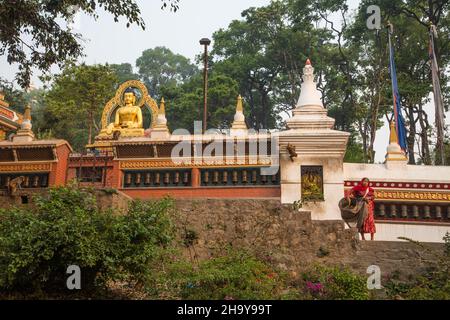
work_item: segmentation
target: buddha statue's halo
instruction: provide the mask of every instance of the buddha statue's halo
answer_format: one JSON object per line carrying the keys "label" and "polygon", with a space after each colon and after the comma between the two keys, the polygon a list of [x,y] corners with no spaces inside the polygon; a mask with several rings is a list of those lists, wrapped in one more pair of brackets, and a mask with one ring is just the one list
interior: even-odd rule
{"label": "buddha statue's halo", "polygon": [[116,92],[115,96],[110,100],[108,102],[103,109],[101,121],[102,125],[102,130],[105,130],[111,122],[111,118],[119,107],[124,106],[124,102],[123,100],[125,92],[129,87],[136,92],[136,89],[139,89],[141,96],[139,97],[139,101],[137,101],[136,106],[147,108],[151,114],[151,128],[155,127],[159,109],[157,103],[153,98],[148,95],[148,91],[145,85],[141,82],[137,80],[129,80],[120,85]]}
{"label": "buddha statue's halo", "polygon": [[[117,103],[121,106],[125,105],[124,101],[124,97],[125,93],[134,93],[137,98],[139,98],[137,101],[136,102],[136,106],[143,107],[145,103],[145,98],[148,94],[148,91],[146,87],[142,82],[135,80],[129,80],[131,81],[127,81],[121,85],[118,89],[116,93],[116,98],[119,103]],[[136,93],[136,91],[139,91],[140,95],[139,97]]]}

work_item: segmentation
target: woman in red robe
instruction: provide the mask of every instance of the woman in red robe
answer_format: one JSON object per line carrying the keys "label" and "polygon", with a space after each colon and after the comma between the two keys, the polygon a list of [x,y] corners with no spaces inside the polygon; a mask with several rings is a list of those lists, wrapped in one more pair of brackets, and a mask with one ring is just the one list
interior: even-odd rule
{"label": "woman in red robe", "polygon": [[[374,240],[374,235],[376,231],[374,219],[374,190],[369,186],[370,182],[368,178],[363,178],[357,186],[353,187],[350,193],[350,197],[354,197],[358,201],[365,201],[366,205],[360,210],[367,210],[364,215],[366,215],[365,219],[362,224],[358,231],[359,231],[363,240],[365,240],[364,233],[370,233],[371,237],[371,240]],[[359,214],[363,214],[362,212]]]}

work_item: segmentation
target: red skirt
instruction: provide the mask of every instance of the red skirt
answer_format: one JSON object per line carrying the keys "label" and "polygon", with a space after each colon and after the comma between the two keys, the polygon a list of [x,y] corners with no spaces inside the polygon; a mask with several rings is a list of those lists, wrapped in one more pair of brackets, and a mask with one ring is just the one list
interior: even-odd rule
{"label": "red skirt", "polygon": [[368,212],[367,217],[363,225],[362,230],[359,231],[362,233],[369,233],[371,234],[376,233],[376,230],[374,218],[374,201],[369,201],[368,204]]}

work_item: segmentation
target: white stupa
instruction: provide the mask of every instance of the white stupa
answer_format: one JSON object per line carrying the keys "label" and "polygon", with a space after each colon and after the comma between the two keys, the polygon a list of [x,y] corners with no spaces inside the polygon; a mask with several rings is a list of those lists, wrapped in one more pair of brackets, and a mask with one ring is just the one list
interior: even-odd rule
{"label": "white stupa", "polygon": [[290,129],[330,129],[334,126],[335,120],[327,116],[327,112],[323,105],[321,98],[321,94],[314,80],[314,70],[309,59],[308,59],[303,70],[303,82],[301,86],[301,93],[295,109],[293,111],[293,117],[287,120],[287,127]]}

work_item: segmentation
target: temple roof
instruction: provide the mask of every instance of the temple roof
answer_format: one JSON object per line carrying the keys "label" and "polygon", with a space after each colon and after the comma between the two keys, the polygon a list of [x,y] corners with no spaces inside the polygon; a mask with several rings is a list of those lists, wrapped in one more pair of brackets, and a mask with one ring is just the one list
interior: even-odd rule
{"label": "temple roof", "polygon": [[19,128],[23,118],[22,114],[16,112],[9,108],[9,103],[4,100],[4,94],[0,93],[0,128],[3,127],[9,130],[15,130]]}
{"label": "temple roof", "polygon": [[50,147],[57,147],[63,145],[67,145],[72,151],[72,149],[69,144],[66,140],[58,139],[54,139],[50,140],[37,140],[26,142],[14,142],[6,140],[2,141],[0,141],[0,148],[4,147],[9,148],[7,147],[22,148],[29,148]]}

